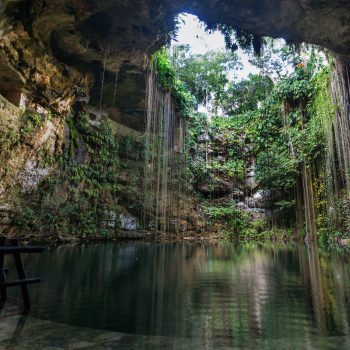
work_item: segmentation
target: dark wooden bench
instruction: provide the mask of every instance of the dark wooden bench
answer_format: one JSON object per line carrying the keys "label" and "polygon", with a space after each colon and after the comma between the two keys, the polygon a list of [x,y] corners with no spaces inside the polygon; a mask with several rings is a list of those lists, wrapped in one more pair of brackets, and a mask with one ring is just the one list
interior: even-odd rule
{"label": "dark wooden bench", "polygon": [[[28,284],[37,283],[41,281],[41,278],[27,278],[25,272],[24,266],[21,254],[24,253],[41,253],[44,251],[44,247],[36,246],[21,246],[18,238],[10,239],[4,238],[0,238],[0,300],[3,304],[7,299],[7,288],[16,286],[20,286],[22,294],[24,306],[24,311],[27,312],[31,309],[31,304],[28,289]],[[6,254],[11,254],[13,255],[18,276],[18,280],[11,281],[7,281],[7,277],[8,269],[4,267],[4,259]]]}

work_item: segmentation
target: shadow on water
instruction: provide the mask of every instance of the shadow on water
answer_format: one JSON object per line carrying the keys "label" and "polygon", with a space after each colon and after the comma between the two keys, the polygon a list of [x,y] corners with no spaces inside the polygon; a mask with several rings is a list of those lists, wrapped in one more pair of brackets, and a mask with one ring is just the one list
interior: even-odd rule
{"label": "shadow on water", "polygon": [[307,348],[350,348],[349,336],[350,314],[350,276],[349,253],[339,248],[320,248],[316,246],[264,244],[219,244],[215,245],[187,243],[161,244],[126,243],[73,246],[61,246],[26,261],[27,268],[34,275],[43,275],[43,283],[32,287],[33,310],[31,315],[37,318],[74,326],[149,336],[161,336],[191,340],[200,345],[244,347],[252,346],[256,348],[272,348],[270,342],[281,348],[281,344]]}

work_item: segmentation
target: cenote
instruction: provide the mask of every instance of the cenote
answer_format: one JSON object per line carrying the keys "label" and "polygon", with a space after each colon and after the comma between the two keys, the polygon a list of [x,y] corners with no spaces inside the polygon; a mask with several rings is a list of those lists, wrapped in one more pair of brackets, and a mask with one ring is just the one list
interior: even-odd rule
{"label": "cenote", "polygon": [[127,350],[266,349],[350,349],[350,1],[283,0],[0,0],[0,349],[40,350],[109,349]]}
{"label": "cenote", "polygon": [[349,251],[338,248],[320,248],[289,244],[260,244],[256,243],[236,244],[172,243],[165,244],[144,243],[127,243],[66,246],[51,249],[41,256],[26,261],[27,269],[35,275],[43,275],[42,284],[31,287],[33,304],[32,317],[75,326],[139,335],[154,336],[156,340],[165,337],[170,344],[177,339],[179,348],[183,343],[213,349],[230,348],[303,349],[347,349],[350,344],[349,330],[350,322],[350,274]]}

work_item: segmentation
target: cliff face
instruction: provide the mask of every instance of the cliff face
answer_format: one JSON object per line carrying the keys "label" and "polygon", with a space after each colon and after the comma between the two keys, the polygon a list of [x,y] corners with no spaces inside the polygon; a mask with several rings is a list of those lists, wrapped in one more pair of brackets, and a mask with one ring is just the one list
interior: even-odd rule
{"label": "cliff face", "polygon": [[0,114],[1,118],[0,127],[0,147],[1,151],[0,156],[0,233],[12,230],[12,225],[20,205],[19,200],[36,190],[40,182],[53,172],[57,165],[53,159],[59,159],[62,149],[62,144],[64,137],[64,119],[59,117],[55,117],[48,113],[39,113],[32,111],[28,111],[24,112],[10,103],[0,96]]}
{"label": "cliff face", "polygon": [[[75,222],[98,224],[94,231],[112,232],[117,222],[134,227],[139,225],[133,214],[140,212],[142,165],[142,144],[139,132],[144,130],[145,120],[146,70],[150,56],[169,40],[169,35],[175,28],[174,17],[180,12],[191,12],[211,26],[218,24],[229,25],[252,33],[257,37],[264,35],[286,38],[290,42],[306,42],[322,45],[348,61],[350,57],[350,4],[344,1],[278,0],[207,0],[203,1],[185,0],[1,0],[0,6],[0,232],[11,230],[12,222],[22,218],[17,224],[29,229],[42,220],[51,224],[50,229],[70,235],[70,226]],[[68,164],[62,155],[68,152],[77,164]],[[84,213],[86,217],[77,217],[76,213]],[[84,202],[76,202],[79,197]],[[225,181],[222,185],[226,191]]]}

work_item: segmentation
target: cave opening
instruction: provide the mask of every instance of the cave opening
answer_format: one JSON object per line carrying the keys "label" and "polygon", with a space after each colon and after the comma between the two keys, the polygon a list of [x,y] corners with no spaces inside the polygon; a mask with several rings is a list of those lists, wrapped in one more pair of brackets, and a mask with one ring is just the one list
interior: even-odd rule
{"label": "cave opening", "polygon": [[[254,35],[218,25],[216,30],[210,29],[194,15],[183,13],[176,16],[177,30],[170,45],[157,52],[151,61],[151,73],[157,76],[151,79],[152,86],[147,86],[147,105],[146,134],[155,133],[156,137],[148,139],[151,143],[146,145],[146,149],[159,152],[146,158],[146,186],[143,191],[149,201],[148,208],[155,208],[156,230],[169,231],[169,221],[178,221],[182,211],[179,197],[191,197],[191,201],[201,208],[199,221],[211,217],[213,222],[227,228],[231,235],[235,235],[244,227],[249,232],[279,232],[283,235],[306,230],[307,235],[315,236],[315,209],[312,199],[314,189],[309,171],[309,160],[304,159],[303,152],[313,152],[306,144],[315,142],[314,148],[322,147],[323,140],[306,140],[313,137],[314,130],[305,130],[315,123],[309,110],[314,96],[311,85],[331,67],[329,57],[317,46],[302,44],[297,46],[288,44],[283,39],[261,38],[261,47],[256,51]],[[176,107],[165,108],[167,96],[155,89],[153,84],[158,84],[174,98]],[[187,178],[171,169],[179,165],[179,157],[185,158],[182,171],[191,173],[191,178]],[[172,180],[179,184],[185,180],[186,186],[173,197]]]}

